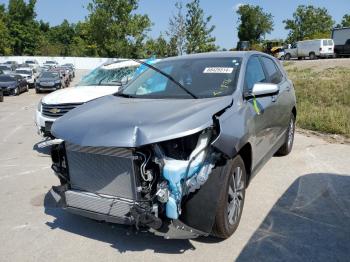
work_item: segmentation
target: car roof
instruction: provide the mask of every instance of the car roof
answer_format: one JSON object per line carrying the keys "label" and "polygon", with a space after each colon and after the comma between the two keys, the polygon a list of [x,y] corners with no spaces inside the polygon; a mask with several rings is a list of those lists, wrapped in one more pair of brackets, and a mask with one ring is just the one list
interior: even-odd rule
{"label": "car roof", "polygon": [[192,54],[174,57],[165,58],[164,61],[172,61],[188,59],[213,58],[226,58],[239,57],[244,58],[249,56],[253,54],[263,54],[263,53],[255,51],[220,51],[216,52],[210,52],[204,53]]}
{"label": "car roof", "polygon": [[27,70],[31,71],[33,69],[30,67],[19,67],[21,68],[17,68],[16,71],[19,70]]}

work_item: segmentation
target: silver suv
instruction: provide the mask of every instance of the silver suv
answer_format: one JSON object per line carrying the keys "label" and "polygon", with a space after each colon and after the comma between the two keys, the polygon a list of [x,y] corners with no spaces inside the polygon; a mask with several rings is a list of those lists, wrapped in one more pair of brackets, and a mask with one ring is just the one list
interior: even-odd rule
{"label": "silver suv", "polygon": [[52,188],[51,192],[55,199],[68,211],[98,220],[147,227],[150,231],[168,238],[192,238],[211,234],[220,238],[229,238],[239,225],[245,198],[246,187],[262,166],[274,155],[287,155],[292,151],[296,114],[296,100],[293,86],[278,60],[266,54],[248,51],[244,52],[219,52],[191,55],[165,59],[152,66],[140,61],[147,69],[117,93],[91,101],[69,112],[55,122],[51,131],[57,139],[52,141],[52,167],[61,184]]}

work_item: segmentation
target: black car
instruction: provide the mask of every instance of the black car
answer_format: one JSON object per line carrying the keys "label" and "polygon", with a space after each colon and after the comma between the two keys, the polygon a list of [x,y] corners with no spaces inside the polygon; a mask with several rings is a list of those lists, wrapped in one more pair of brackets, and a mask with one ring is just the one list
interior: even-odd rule
{"label": "black car", "polygon": [[62,79],[59,73],[60,72],[52,72],[44,71],[39,77],[36,82],[36,93],[40,93],[42,91],[54,91],[59,89],[63,87]]}
{"label": "black car", "polygon": [[16,96],[23,92],[27,92],[28,90],[28,85],[26,81],[22,76],[15,74],[13,75],[0,75],[0,88],[3,92],[5,94],[12,95],[16,95]]}

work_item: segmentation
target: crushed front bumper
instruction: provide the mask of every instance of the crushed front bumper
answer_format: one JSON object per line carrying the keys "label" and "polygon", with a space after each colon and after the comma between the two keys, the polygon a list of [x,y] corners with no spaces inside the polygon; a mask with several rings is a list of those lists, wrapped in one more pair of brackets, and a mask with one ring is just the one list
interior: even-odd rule
{"label": "crushed front bumper", "polygon": [[[87,192],[72,190],[68,189],[68,185],[62,185],[60,186],[53,186],[49,192],[56,203],[56,205],[71,213],[99,221],[104,221],[104,222],[128,225],[136,225],[137,222],[131,214],[136,204],[129,200],[110,198]],[[161,227],[156,229],[151,227],[148,225],[140,225],[147,227],[149,231],[159,236],[162,236],[167,239],[190,239],[208,235],[209,234],[190,227],[179,220],[169,220],[167,219],[161,222],[163,222]]]}

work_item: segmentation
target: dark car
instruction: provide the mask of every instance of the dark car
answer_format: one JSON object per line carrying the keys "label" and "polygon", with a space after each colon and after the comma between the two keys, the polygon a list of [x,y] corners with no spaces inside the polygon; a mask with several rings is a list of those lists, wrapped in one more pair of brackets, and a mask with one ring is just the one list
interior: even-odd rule
{"label": "dark car", "polygon": [[11,71],[13,71],[18,67],[18,63],[15,61],[7,61],[3,64],[9,65],[11,67]]}
{"label": "dark car", "polygon": [[247,185],[265,163],[274,155],[287,155],[292,151],[296,113],[296,101],[293,85],[278,60],[268,54],[249,52],[215,52],[164,59],[153,65],[143,64],[149,68],[132,81],[118,93],[96,99],[70,111],[53,124],[51,132],[57,139],[52,141],[52,168],[62,184],[52,188],[51,192],[56,201],[68,211],[102,221],[147,227],[150,231],[168,238],[192,238],[211,234],[220,238],[229,238],[238,227],[244,203]]}
{"label": "dark car", "polygon": [[36,93],[39,93],[43,91],[54,91],[63,88],[63,85],[61,77],[59,72],[52,71],[45,71],[41,73],[36,82],[36,86],[35,87]]}
{"label": "dark car", "polygon": [[3,92],[4,94],[13,95],[18,95],[23,92],[27,92],[28,90],[28,85],[26,81],[26,79],[21,76],[16,74],[11,74],[13,75],[0,75],[0,88]]}
{"label": "dark car", "polygon": [[75,77],[75,68],[73,64],[69,63],[65,64],[61,66],[64,67],[69,68],[69,69],[71,73],[73,78]]}

